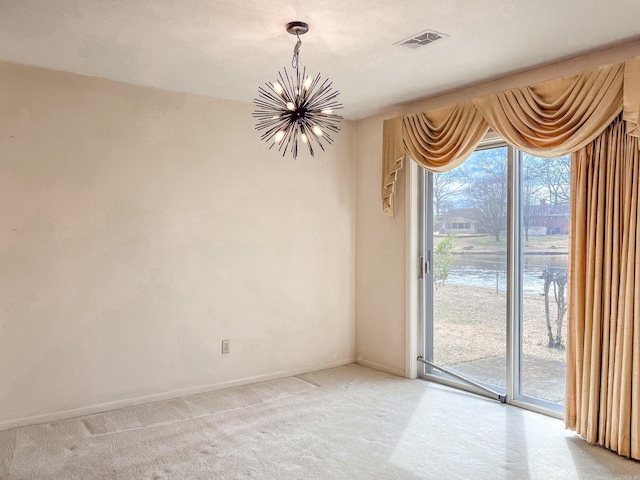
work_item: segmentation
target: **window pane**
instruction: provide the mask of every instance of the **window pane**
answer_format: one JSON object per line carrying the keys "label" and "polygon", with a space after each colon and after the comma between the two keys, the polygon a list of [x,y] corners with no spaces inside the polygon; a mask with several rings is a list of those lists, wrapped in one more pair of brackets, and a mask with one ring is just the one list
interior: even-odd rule
{"label": "window pane", "polygon": [[523,300],[521,394],[561,404],[564,400],[566,359],[565,355],[566,339],[567,279],[570,188],[570,155],[551,159],[538,158],[523,153],[522,208],[522,234],[523,256],[521,260],[523,280]]}
{"label": "window pane", "polygon": [[506,264],[507,176],[507,147],[500,147],[476,152],[458,168],[450,172],[433,174],[434,285],[433,362],[445,366],[477,381],[504,387],[506,374],[505,366],[506,346]]}

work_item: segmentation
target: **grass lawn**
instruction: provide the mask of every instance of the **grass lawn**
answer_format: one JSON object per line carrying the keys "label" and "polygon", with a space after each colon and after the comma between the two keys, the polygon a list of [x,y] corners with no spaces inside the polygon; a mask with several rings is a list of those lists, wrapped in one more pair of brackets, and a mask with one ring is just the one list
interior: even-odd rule
{"label": "grass lawn", "polygon": [[[506,374],[506,293],[493,290],[466,286],[446,285],[434,291],[434,360],[437,365],[448,366],[466,376],[492,385],[505,386]],[[522,389],[525,394],[560,404],[564,402],[566,354],[564,349],[549,348],[545,316],[544,298],[539,295],[524,294],[523,299],[523,317],[522,332],[523,360],[521,373]],[[551,302],[551,317],[554,319],[555,303]],[[562,338],[566,340],[566,315]]]}
{"label": "grass lawn", "polygon": [[[434,292],[434,360],[441,365],[453,365],[480,359],[505,355],[506,335],[506,292],[497,293],[493,290],[476,287],[449,285],[438,287]],[[545,316],[544,296],[527,294],[523,298],[523,350],[525,355],[545,360],[565,361],[565,350],[546,347],[548,340]],[[552,321],[555,317],[555,301],[550,303]],[[565,314],[562,337],[566,339],[566,316]]]}

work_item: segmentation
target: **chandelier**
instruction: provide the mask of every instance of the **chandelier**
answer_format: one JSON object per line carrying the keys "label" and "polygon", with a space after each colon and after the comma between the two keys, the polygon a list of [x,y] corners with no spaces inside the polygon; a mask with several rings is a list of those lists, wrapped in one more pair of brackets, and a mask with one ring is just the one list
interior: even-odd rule
{"label": "chandelier", "polygon": [[324,144],[334,143],[331,134],[337,134],[340,130],[337,124],[344,118],[334,112],[343,106],[335,100],[340,93],[332,88],[332,82],[327,79],[323,80],[319,74],[314,77],[307,74],[306,67],[299,68],[299,53],[301,45],[300,35],[307,33],[309,29],[308,24],[298,21],[288,23],[286,27],[287,32],[297,37],[292,60],[293,71],[290,75],[285,66],[278,74],[277,80],[267,83],[258,89],[258,97],[253,100],[257,108],[252,115],[257,121],[255,128],[261,135],[261,140],[271,143],[270,149],[277,145],[278,150],[285,156],[288,150],[297,159],[299,140],[308,146],[310,154],[314,156],[314,144],[325,150]]}

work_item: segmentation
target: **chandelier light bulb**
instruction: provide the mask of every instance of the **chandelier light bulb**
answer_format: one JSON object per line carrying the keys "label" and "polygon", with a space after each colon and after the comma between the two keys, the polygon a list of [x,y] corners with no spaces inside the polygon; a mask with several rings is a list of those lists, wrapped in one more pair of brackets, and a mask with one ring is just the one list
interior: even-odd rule
{"label": "chandelier light bulb", "polygon": [[279,143],[283,138],[285,134],[285,132],[281,130],[275,134],[274,141],[274,143]]}
{"label": "chandelier light bulb", "polygon": [[277,94],[278,93],[280,96],[284,91],[281,85],[276,81],[277,82],[273,83],[273,88]]}
{"label": "chandelier light bulb", "polygon": [[308,90],[310,88],[312,81],[311,77],[309,77],[307,76],[305,80],[304,85],[305,90]]}
{"label": "chandelier light bulb", "polygon": [[322,114],[329,115],[333,113],[333,110],[329,109],[326,109],[321,111]]}
{"label": "chandelier light bulb", "polygon": [[314,125],[312,129],[315,134],[320,137],[321,136],[323,135],[323,131],[322,130],[318,125]]}
{"label": "chandelier light bulb", "polygon": [[294,103],[292,102],[287,102],[286,106],[288,110],[295,111],[296,109],[296,107]]}
{"label": "chandelier light bulb", "polygon": [[306,134],[304,133],[301,134],[301,140],[304,141],[302,142],[306,144],[308,143],[308,139]]}

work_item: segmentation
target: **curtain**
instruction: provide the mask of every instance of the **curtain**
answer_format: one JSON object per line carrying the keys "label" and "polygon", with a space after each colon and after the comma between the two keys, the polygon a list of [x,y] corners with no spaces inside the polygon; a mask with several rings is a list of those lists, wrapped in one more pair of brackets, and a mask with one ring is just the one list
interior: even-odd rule
{"label": "curtain", "polygon": [[404,151],[402,137],[402,117],[398,117],[393,119],[384,121],[383,126],[383,143],[385,150],[383,155],[382,176],[382,186],[383,212],[392,217],[395,217],[395,187],[397,179],[397,173],[403,167],[404,157]]}
{"label": "curtain", "polygon": [[570,153],[587,144],[603,131],[621,111],[623,106],[623,92],[624,64],[601,67],[580,75],[553,80],[534,86],[514,89],[474,100],[474,104],[478,108],[493,130],[513,146],[534,156],[555,157]]}
{"label": "curtain", "polygon": [[639,188],[640,166],[639,139],[625,134],[625,124],[618,118],[605,132],[573,155],[570,244],[569,253],[569,296],[567,350],[567,377],[565,409],[565,424],[592,443],[597,443],[622,455],[640,459],[640,261]]}
{"label": "curtain", "polygon": [[428,112],[405,116],[403,120],[404,142],[405,152],[420,165],[430,170],[439,172],[451,170],[459,165],[471,155],[488,130],[489,126],[480,113],[470,102]]}
{"label": "curtain", "polygon": [[443,172],[461,163],[475,148],[489,127],[514,146],[535,156],[553,157],[572,153],[572,192],[570,218],[568,331],[567,340],[567,379],[565,403],[565,424],[591,442],[597,443],[622,455],[640,460],[640,235],[639,214],[640,162],[640,56],[620,64],[602,66],[584,73],[503,92],[444,109],[396,118],[385,123],[383,175],[383,193],[385,212],[393,216],[394,181],[407,153],[426,169]]}
{"label": "curtain", "polygon": [[627,127],[627,134],[633,136],[640,137],[640,56],[630,60],[625,63],[624,84],[624,117]]}
{"label": "curtain", "polygon": [[394,201],[397,173],[402,168],[404,158],[407,153],[420,165],[433,171],[446,171],[454,168],[471,155],[488,130],[489,126],[480,113],[471,102],[469,102],[428,112],[400,117],[384,121],[383,142],[384,147],[383,164],[383,211],[391,216],[395,215]]}
{"label": "curtain", "polygon": [[397,174],[402,167],[404,158],[408,155],[423,167],[433,171],[444,171],[454,168],[471,154],[489,127],[514,146],[532,155],[554,157],[574,152],[594,139],[623,111],[629,135],[640,136],[640,56],[623,63],[603,66],[583,73],[511,90],[452,106],[427,112],[385,120],[383,142],[383,182],[382,195],[384,212],[392,216]]}

